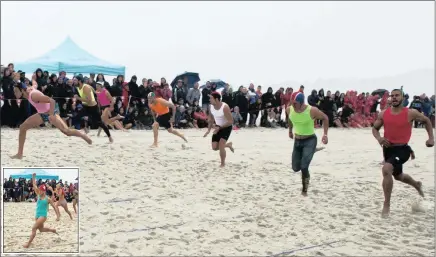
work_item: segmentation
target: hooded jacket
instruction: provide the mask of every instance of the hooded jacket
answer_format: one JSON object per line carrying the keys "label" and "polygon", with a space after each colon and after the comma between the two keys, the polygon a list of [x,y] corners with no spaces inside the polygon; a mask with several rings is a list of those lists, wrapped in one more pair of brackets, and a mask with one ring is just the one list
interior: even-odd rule
{"label": "hooded jacket", "polygon": [[312,106],[318,107],[318,104],[319,98],[317,94],[316,90],[312,90],[311,94],[308,98],[308,104]]}
{"label": "hooded jacket", "polygon": [[[136,99],[138,99],[140,96],[139,91],[139,87],[137,83],[136,84],[137,79],[136,75],[133,75],[131,78],[130,82],[128,83],[129,91],[130,95]],[[133,81],[134,80],[136,81]]]}

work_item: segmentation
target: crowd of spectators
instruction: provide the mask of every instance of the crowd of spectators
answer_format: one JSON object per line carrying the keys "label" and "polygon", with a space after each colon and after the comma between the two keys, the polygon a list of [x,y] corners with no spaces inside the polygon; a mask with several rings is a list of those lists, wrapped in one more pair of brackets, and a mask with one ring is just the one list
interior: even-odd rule
{"label": "crowd of spectators", "polygon": [[[13,179],[10,177],[9,179],[5,178],[3,186],[3,200],[6,202],[36,202],[36,195],[33,189],[33,184],[31,179],[27,179],[21,178],[17,179]],[[59,181],[52,179],[54,180],[44,180],[40,179],[36,181],[38,186],[45,184],[46,186],[50,186],[55,190],[57,183],[64,189],[65,193],[65,198],[68,202],[72,202],[73,193],[78,187],[77,183],[68,183],[68,181],[63,182],[61,178]],[[53,197],[51,190],[47,190],[46,194],[50,197]]]}
{"label": "crowd of spectators", "polygon": [[[98,95],[102,93],[109,94],[114,107],[111,116],[122,115],[121,123],[124,129],[151,129],[153,118],[148,107],[147,96],[150,92],[154,92],[156,96],[169,100],[176,105],[175,128],[203,128],[207,126],[208,119],[209,97],[211,92],[217,90],[217,84],[208,81],[204,87],[200,88],[198,82],[189,87],[182,78],[172,89],[164,77],[158,82],[143,77],[140,83],[134,74],[127,83],[123,75],[119,75],[109,83],[102,74],[91,74],[85,78],[85,83],[90,85],[95,89],[96,99],[99,99]],[[288,127],[284,113],[284,109],[290,105],[293,88],[279,88],[275,93],[270,86],[266,92],[262,92],[262,87],[251,84],[247,87],[241,86],[235,92],[227,83],[221,92],[223,102],[227,103],[232,110],[235,130],[242,127],[256,127],[258,123],[263,127]],[[307,103],[320,109],[329,117],[330,127],[351,127],[356,128],[372,126],[379,110],[387,107],[389,103],[389,91],[382,95],[373,95],[368,92],[360,92],[352,91],[342,92],[336,91],[333,95],[329,89],[326,94],[322,88],[318,91],[314,90],[307,96]],[[95,128],[95,124],[91,124],[85,115],[80,115],[84,108],[80,102],[75,100],[77,79],[67,77],[67,73],[62,71],[58,74],[52,74],[37,68],[31,79],[36,81],[40,91],[56,100],[60,110],[60,116],[66,121],[68,125],[77,129],[88,127]],[[13,88],[15,83],[31,84],[31,80],[27,78],[25,73],[20,71],[15,72],[13,64],[9,64],[2,72],[1,84],[2,94],[1,121],[1,126],[17,127],[28,117],[36,112],[26,99],[10,100],[5,99],[15,99]],[[414,96],[410,104],[407,94],[403,105],[419,110],[434,121],[435,96],[427,97],[426,95]],[[295,90],[304,92],[304,85]],[[321,126],[320,121],[316,121],[314,126]]]}

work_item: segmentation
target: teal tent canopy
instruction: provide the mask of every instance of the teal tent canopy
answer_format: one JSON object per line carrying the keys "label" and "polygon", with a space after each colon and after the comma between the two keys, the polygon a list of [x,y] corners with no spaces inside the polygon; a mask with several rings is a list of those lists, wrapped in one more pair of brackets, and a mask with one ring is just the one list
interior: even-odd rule
{"label": "teal tent canopy", "polygon": [[63,70],[67,73],[94,73],[96,74],[101,73],[105,75],[115,76],[120,75],[125,75],[125,66],[110,63],[94,56],[78,46],[69,36],[58,47],[40,57],[23,62],[14,64],[16,70],[20,70],[27,73],[32,73],[36,71],[36,69],[40,68],[44,71],[48,71],[51,73],[58,73]]}
{"label": "teal tent canopy", "polygon": [[24,178],[25,179],[31,179],[33,173],[36,173],[36,179],[53,179],[58,180],[60,176],[56,175],[52,175],[50,174],[46,171],[42,169],[26,169],[16,174],[12,174],[10,177],[14,179]]}

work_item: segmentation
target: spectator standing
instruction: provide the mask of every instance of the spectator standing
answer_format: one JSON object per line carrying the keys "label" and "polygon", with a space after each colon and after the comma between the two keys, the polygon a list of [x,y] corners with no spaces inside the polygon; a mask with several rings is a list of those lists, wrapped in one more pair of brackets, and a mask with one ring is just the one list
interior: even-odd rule
{"label": "spectator standing", "polygon": [[265,127],[267,123],[268,114],[267,109],[272,107],[273,106],[274,98],[273,91],[272,87],[268,87],[267,92],[263,94],[261,98],[262,102],[261,109],[262,109],[261,118],[261,126]]}
{"label": "spectator standing", "polygon": [[177,85],[173,88],[172,97],[172,102],[174,103],[178,103],[179,101],[179,99],[183,99],[184,102],[186,102],[186,95],[184,91],[183,82],[180,78],[177,82]]}
{"label": "spectator standing", "polygon": [[206,84],[207,85],[203,88],[201,92],[202,96],[202,103],[201,107],[204,113],[209,114],[210,103],[210,99],[209,96],[212,92],[211,90],[211,86],[209,81],[207,81]]}
{"label": "spectator standing", "polygon": [[201,96],[201,93],[199,89],[199,83],[197,82],[195,82],[193,88],[189,89],[189,91],[187,95],[186,99],[189,105],[192,106],[194,102],[199,100]]}
{"label": "spectator standing", "polygon": [[142,80],[142,84],[140,85],[138,89],[139,93],[141,99],[144,99],[144,103],[143,101],[144,106],[148,106],[148,99],[147,97],[150,92],[152,92],[151,88],[150,87],[146,78],[143,78]]}

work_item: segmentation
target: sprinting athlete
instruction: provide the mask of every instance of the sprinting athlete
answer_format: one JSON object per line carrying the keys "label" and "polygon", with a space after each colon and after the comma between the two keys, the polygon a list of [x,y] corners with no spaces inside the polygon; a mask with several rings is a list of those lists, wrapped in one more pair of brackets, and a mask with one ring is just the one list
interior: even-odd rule
{"label": "sprinting athlete", "polygon": [[[113,126],[122,131],[127,131],[120,122],[119,120],[124,119],[124,117],[118,114],[117,116],[111,118],[111,113],[114,109],[114,107],[112,103],[109,107],[104,109],[101,116],[103,122],[108,126]],[[98,131],[97,136],[99,136],[101,132],[101,126]]]}
{"label": "sprinting athlete", "polygon": [[291,95],[291,105],[286,109],[286,113],[289,117],[288,121],[289,127],[289,136],[292,140],[295,137],[292,155],[292,168],[295,172],[302,171],[302,195],[307,196],[310,179],[309,166],[313,158],[315,152],[322,149],[317,149],[317,137],[315,133],[314,120],[318,119],[323,121],[323,125],[324,133],[321,141],[325,144],[329,143],[327,135],[329,126],[329,121],[327,116],[317,108],[304,103],[304,94],[298,90]]}
{"label": "sprinting athlete", "polygon": [[[177,136],[181,138],[186,142],[188,142],[184,135],[176,130],[172,126],[173,121],[174,122],[176,110],[176,106],[170,102],[165,100],[162,98],[157,98],[153,92],[148,93],[148,102],[154,121],[153,126],[152,124],[153,129],[154,141],[151,147],[158,147],[158,131],[160,126],[165,128],[168,132]],[[172,115],[170,112],[170,107],[172,110]]]}
{"label": "sprinting athlete", "polygon": [[15,98],[19,99],[22,97],[26,98],[32,106],[34,106],[37,111],[37,113],[29,117],[20,125],[19,134],[19,140],[18,153],[10,158],[16,159],[20,159],[23,157],[24,145],[26,138],[26,134],[29,129],[37,127],[46,122],[48,122],[58,128],[61,132],[67,136],[72,136],[79,137],[86,141],[88,144],[92,144],[92,140],[86,135],[77,130],[69,128],[68,127],[59,115],[59,110],[57,110],[55,100],[45,95],[36,89],[36,82],[33,80],[33,86],[28,88],[24,83],[15,84],[14,89]]}
{"label": "sprinting athlete", "polygon": [[229,148],[234,153],[232,142],[227,142],[230,136],[233,129],[233,117],[230,110],[229,106],[221,101],[221,97],[220,93],[216,92],[212,92],[209,96],[211,105],[210,105],[208,118],[208,129],[204,136],[205,137],[209,134],[215,122],[215,125],[212,138],[212,149],[215,151],[219,150],[220,154],[221,163],[220,167],[225,167],[226,152],[225,147]]}
{"label": "sprinting athlete", "polygon": [[[408,143],[411,137],[412,131],[412,125],[414,121],[418,121],[424,124],[428,134],[428,139],[426,142],[426,147],[434,147],[434,138],[431,121],[421,113],[415,110],[404,107],[402,103],[404,99],[402,90],[398,89],[394,89],[391,93],[391,107],[380,112],[376,120],[372,129],[373,135],[383,148],[384,163],[382,168],[383,180],[382,185],[385,199],[382,211],[382,217],[388,217],[390,212],[390,202],[393,185],[393,180],[392,176],[397,180],[410,185],[414,187],[423,198],[424,196],[422,188],[422,183],[413,179],[410,175],[403,173],[403,164],[407,162],[410,157],[414,154]],[[384,135],[382,138],[379,131],[384,125]]]}
{"label": "sprinting athlete", "polygon": [[77,189],[74,189],[73,194],[73,207],[76,214],[77,212],[76,205],[78,204],[79,198],[79,194]]}
{"label": "sprinting athlete", "polygon": [[37,205],[35,217],[35,223],[32,228],[32,230],[29,241],[24,245],[24,248],[28,248],[32,242],[36,235],[36,230],[39,230],[41,232],[51,232],[57,234],[56,229],[46,228],[44,226],[45,221],[47,220],[48,210],[48,204],[51,204],[54,209],[53,203],[50,198],[46,194],[46,187],[44,184],[37,187],[35,178],[37,174],[33,173],[32,178],[33,188],[37,196]]}
{"label": "sprinting athlete", "polygon": [[56,203],[56,205],[59,209],[59,206],[62,206],[67,213],[70,217],[70,219],[73,219],[72,216],[71,212],[68,209],[67,201],[66,201],[65,197],[65,193],[64,189],[59,185],[61,184],[57,184],[56,186],[56,190],[55,192],[59,198],[59,199]]}
{"label": "sprinting athlete", "polygon": [[79,75],[74,78],[77,82],[77,88],[79,95],[75,95],[76,100],[80,100],[81,101],[85,111],[83,115],[87,115],[91,120],[95,124],[102,128],[112,144],[113,139],[108,128],[101,118],[100,109],[96,100],[95,99],[93,89],[89,84],[83,84],[84,80],[83,76]]}

